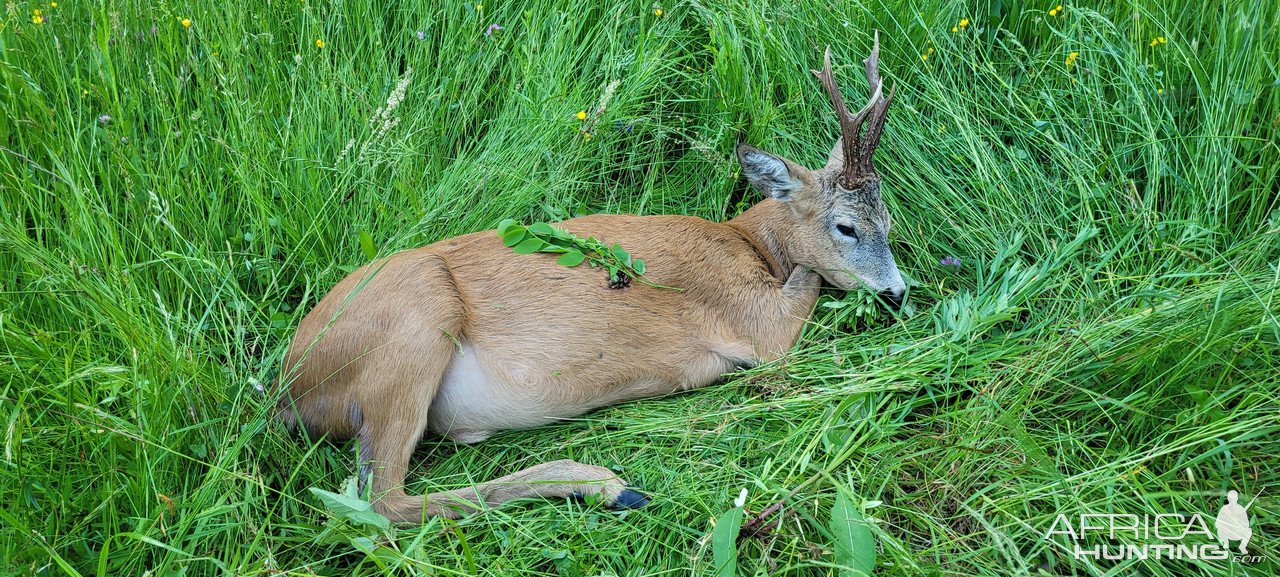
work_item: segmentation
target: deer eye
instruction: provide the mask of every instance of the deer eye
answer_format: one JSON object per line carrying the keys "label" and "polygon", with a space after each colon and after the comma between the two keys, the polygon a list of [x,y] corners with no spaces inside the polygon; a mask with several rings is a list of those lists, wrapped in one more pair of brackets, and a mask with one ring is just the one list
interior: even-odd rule
{"label": "deer eye", "polygon": [[837,224],[836,228],[838,232],[842,234],[855,240],[858,240],[858,236],[856,231],[853,227],[841,224]]}

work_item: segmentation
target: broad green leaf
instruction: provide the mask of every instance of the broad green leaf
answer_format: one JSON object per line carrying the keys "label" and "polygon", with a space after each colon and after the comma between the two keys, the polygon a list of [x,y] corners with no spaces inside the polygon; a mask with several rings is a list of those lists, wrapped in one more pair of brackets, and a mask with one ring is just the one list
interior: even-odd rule
{"label": "broad green leaf", "polygon": [[721,577],[737,577],[737,540],[744,514],[742,507],[734,507],[721,515],[716,521],[712,536],[712,545],[715,568],[715,574]]}
{"label": "broad green leaf", "polygon": [[516,220],[507,218],[501,221],[496,229],[498,236],[503,237],[514,227],[519,226]]}
{"label": "broad green leaf", "polygon": [[555,231],[549,224],[542,222],[538,222],[529,226],[528,230],[532,233],[545,236],[553,236]]}
{"label": "broad green leaf", "polygon": [[1195,401],[1197,405],[1203,406],[1209,404],[1210,398],[1211,398],[1206,389],[1190,382],[1183,387],[1191,399]]}
{"label": "broad green leaf", "polygon": [[324,505],[326,510],[335,517],[345,519],[357,525],[368,525],[376,527],[386,532],[391,529],[390,520],[373,510],[370,503],[355,497],[326,491],[312,486],[310,490]]}
{"label": "broad green leaf", "polygon": [[292,317],[288,314],[277,310],[270,315],[270,320],[271,328],[275,329],[278,328],[283,328],[287,326]]}
{"label": "broad green leaf", "polygon": [[877,552],[875,540],[859,508],[845,492],[841,491],[836,494],[836,500],[831,513],[830,529],[835,541],[833,546],[835,562],[844,567],[841,572],[842,577],[863,577],[870,576],[875,566]]}
{"label": "broad green leaf", "polygon": [[539,238],[545,241],[548,245],[553,246],[567,248],[575,248],[572,243],[561,239],[558,239],[553,236],[540,236]]}
{"label": "broad green leaf", "polygon": [[575,250],[570,250],[561,256],[555,261],[559,264],[568,267],[573,267],[582,263],[586,257],[582,252]]}
{"label": "broad green leaf", "polygon": [[547,244],[538,238],[528,238],[516,245],[513,249],[516,254],[530,254],[536,252],[545,246]]}
{"label": "broad green leaf", "polygon": [[645,262],[641,259],[633,259],[632,267],[637,274],[641,275],[645,274],[646,268]]}
{"label": "broad green leaf", "polygon": [[361,249],[366,258],[372,259],[377,256],[377,249],[370,233],[362,230],[358,234]]}
{"label": "broad green leaf", "polygon": [[527,236],[525,228],[522,226],[516,226],[508,231],[503,238],[504,246],[512,247],[520,243]]}
{"label": "broad green leaf", "polygon": [[619,245],[615,243],[611,248],[610,251],[615,258],[622,263],[630,267],[632,263],[631,255]]}

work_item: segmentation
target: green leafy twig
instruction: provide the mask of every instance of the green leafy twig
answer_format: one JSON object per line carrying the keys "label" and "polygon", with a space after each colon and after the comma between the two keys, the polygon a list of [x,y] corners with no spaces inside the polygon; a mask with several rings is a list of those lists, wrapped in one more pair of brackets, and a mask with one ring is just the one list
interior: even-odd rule
{"label": "green leafy twig", "polygon": [[682,289],[657,284],[643,277],[647,264],[641,259],[632,257],[626,250],[616,243],[609,246],[594,237],[579,237],[557,227],[541,222],[526,226],[507,218],[498,225],[497,234],[503,239],[503,243],[518,254],[549,253],[561,255],[556,259],[557,264],[568,267],[575,267],[587,261],[592,267],[601,267],[608,271],[610,288],[622,288],[628,285],[632,278],[649,286],[678,291]]}

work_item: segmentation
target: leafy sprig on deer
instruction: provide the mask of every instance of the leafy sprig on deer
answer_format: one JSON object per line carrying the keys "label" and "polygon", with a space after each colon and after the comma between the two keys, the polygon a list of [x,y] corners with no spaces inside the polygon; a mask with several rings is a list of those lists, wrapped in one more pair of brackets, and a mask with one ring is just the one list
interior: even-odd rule
{"label": "leafy sprig on deer", "polygon": [[653,282],[643,276],[647,269],[646,262],[633,256],[616,242],[611,247],[593,236],[583,238],[547,223],[539,222],[526,226],[512,219],[507,219],[498,224],[497,233],[503,240],[504,245],[511,248],[518,254],[548,253],[561,255],[556,259],[557,264],[568,267],[575,267],[585,262],[592,267],[600,267],[608,271],[609,288],[625,288],[632,279],[653,287],[679,291],[683,289],[661,285]]}

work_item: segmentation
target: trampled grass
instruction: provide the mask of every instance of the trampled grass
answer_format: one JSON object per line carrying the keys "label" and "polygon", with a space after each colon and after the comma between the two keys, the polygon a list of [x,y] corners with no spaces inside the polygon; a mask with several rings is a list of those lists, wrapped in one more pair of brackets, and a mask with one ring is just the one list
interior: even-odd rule
{"label": "trampled grass", "polygon": [[[671,3],[503,2],[57,3],[10,2],[0,27],[0,573],[48,575],[714,574],[712,525],[745,486],[748,516],[783,498],[788,514],[766,535],[742,540],[735,549],[741,574],[840,574],[829,522],[837,493],[852,499],[872,525],[879,575],[1271,575],[1276,571],[1280,480],[1280,148],[1280,10],[1274,2],[1168,3],[1150,0],[1096,6],[990,2],[763,3],[708,0]],[[348,447],[305,444],[269,420],[269,386],[294,325],[345,272],[380,254],[515,220],[553,220],[588,212],[681,213],[726,220],[756,200],[731,155],[739,139],[815,166],[833,143],[838,128],[811,69],[829,44],[850,102],[866,97],[857,66],[880,29],[883,71],[898,88],[878,160],[895,224],[894,251],[912,286],[913,314],[898,321],[857,314],[858,295],[827,294],[791,355],[696,393],[614,407],[563,424],[499,436],[473,447],[428,440],[414,463],[411,492],[454,488],[558,457],[617,467],[655,499],[649,508],[619,514],[592,504],[532,501],[375,538],[328,517],[308,487],[337,491],[354,470]],[[1044,537],[1061,513],[1200,513],[1211,523],[1230,487],[1251,503],[1252,553],[1266,560],[1075,560],[1066,536]],[[1151,542],[1123,534],[1110,544]]]}

